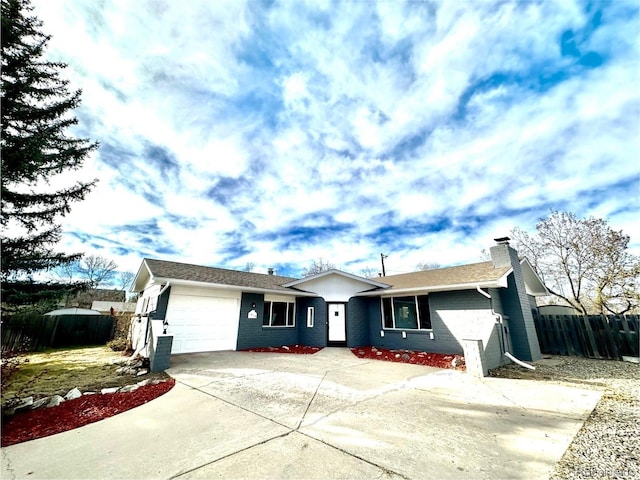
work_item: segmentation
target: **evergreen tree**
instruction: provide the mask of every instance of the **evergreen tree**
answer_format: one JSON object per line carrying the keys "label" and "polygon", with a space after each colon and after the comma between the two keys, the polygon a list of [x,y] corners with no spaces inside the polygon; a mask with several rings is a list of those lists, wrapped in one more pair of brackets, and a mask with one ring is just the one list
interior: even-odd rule
{"label": "evergreen tree", "polygon": [[28,0],[1,0],[1,39],[2,61],[1,84],[1,150],[1,228],[2,254],[1,258],[2,300],[5,304],[31,304],[60,295],[69,285],[39,282],[33,278],[35,273],[53,268],[78,259],[82,254],[69,254],[54,251],[62,233],[58,218],[68,213],[72,202],[82,200],[96,183],[79,181],[60,189],[51,188],[51,181],[64,174],[81,168],[85,159],[99,145],[88,140],[70,136],[65,132],[78,121],[71,113],[80,103],[81,90],[69,91],[67,80],[60,78],[60,72],[67,66],[63,63],[47,61],[43,55],[50,37],[41,32],[42,23],[32,14],[33,8]]}

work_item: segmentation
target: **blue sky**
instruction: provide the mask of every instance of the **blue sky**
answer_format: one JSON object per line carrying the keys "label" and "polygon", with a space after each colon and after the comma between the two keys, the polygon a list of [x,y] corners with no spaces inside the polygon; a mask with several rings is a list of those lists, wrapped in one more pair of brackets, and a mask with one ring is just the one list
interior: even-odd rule
{"label": "blue sky", "polygon": [[63,220],[65,234],[60,248],[113,258],[123,270],[137,271],[143,257],[241,269],[250,261],[260,273],[272,265],[279,274],[296,276],[318,256],[356,275],[364,268],[380,269],[380,253],[385,252],[387,273],[411,272],[419,261],[449,265],[482,260],[480,252],[515,227],[532,231],[539,218],[556,209],[608,219],[612,227],[632,235],[632,251],[640,253],[639,199],[640,93],[639,15],[637,2],[373,1],[156,1],[34,0],[35,12],[52,38],[48,55],[69,65],[64,74],[84,94],[74,134],[100,141],[102,147],[88,160],[80,176],[100,178],[99,186]]}

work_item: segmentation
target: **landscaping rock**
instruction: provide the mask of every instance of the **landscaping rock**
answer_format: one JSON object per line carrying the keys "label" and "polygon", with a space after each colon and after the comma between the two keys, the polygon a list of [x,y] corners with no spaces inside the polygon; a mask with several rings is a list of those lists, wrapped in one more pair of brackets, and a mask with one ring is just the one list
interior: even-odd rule
{"label": "landscaping rock", "polygon": [[33,405],[33,397],[29,396],[18,400],[11,404],[7,407],[6,412],[9,415],[13,415],[14,413],[28,409]]}
{"label": "landscaping rock", "polygon": [[121,388],[120,387],[119,393],[125,393],[132,392],[140,388],[138,385],[127,385]]}
{"label": "landscaping rock", "polygon": [[48,403],[46,404],[46,408],[49,408],[57,406],[64,402],[65,400],[62,396],[58,395],[53,395],[50,399]]}
{"label": "landscaping rock", "polygon": [[150,372],[146,369],[140,369],[142,370],[137,371],[136,376],[142,376],[147,374]]}
{"label": "landscaping rock", "polygon": [[139,386],[144,386],[150,383],[151,381],[150,379],[146,379],[136,383]]}
{"label": "landscaping rock", "polygon": [[70,400],[78,398],[82,396],[82,394],[78,388],[73,388],[64,396],[65,400]]}
{"label": "landscaping rock", "polygon": [[128,363],[131,368],[135,369],[141,367],[142,367],[143,363],[142,360],[130,360]]}
{"label": "landscaping rock", "polygon": [[403,353],[401,356],[402,359],[404,360],[408,360],[412,357],[407,353]]}
{"label": "landscaping rock", "polygon": [[120,387],[111,387],[107,388],[103,388],[101,391],[101,394],[109,394],[118,392],[119,388]]}
{"label": "landscaping rock", "polygon": [[34,401],[30,408],[33,410],[43,407],[48,404],[49,400],[50,402],[50,397],[46,397],[35,401]]}
{"label": "landscaping rock", "polygon": [[83,392],[83,396],[86,395],[94,395],[97,393],[95,392],[90,391],[88,392]]}

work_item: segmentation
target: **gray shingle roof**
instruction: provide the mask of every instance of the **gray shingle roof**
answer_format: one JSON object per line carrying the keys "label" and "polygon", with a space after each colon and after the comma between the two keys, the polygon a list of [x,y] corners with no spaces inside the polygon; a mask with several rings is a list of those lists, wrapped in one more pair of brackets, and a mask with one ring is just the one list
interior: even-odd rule
{"label": "gray shingle roof", "polygon": [[210,267],[167,261],[151,259],[144,259],[145,262],[153,276],[170,280],[173,279],[178,280],[195,281],[216,284],[256,288],[258,289],[290,291],[280,285],[296,280],[295,278],[274,275],[262,274]]}
{"label": "gray shingle roof", "polygon": [[494,268],[492,261],[484,262],[445,268],[421,271],[404,274],[386,276],[378,278],[378,280],[392,286],[393,289],[426,288],[431,287],[492,282],[496,281],[509,271],[511,267]]}

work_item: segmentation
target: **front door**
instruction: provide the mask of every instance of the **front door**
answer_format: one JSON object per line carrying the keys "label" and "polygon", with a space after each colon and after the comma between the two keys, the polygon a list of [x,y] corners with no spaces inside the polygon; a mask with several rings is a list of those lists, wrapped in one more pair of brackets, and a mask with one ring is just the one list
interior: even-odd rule
{"label": "front door", "polygon": [[327,305],[328,317],[328,345],[346,345],[346,323],[345,304],[341,303],[330,303]]}

